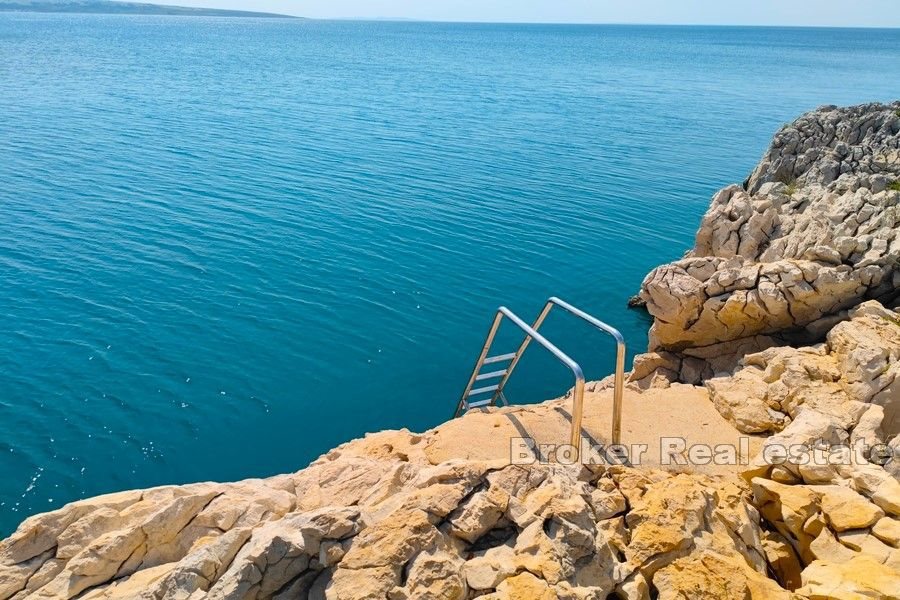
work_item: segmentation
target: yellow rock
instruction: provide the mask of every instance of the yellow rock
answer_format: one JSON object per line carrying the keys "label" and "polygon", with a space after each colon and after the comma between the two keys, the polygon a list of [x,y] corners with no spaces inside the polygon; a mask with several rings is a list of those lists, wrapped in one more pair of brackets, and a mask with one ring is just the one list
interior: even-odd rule
{"label": "yellow rock", "polygon": [[794,590],[801,586],[801,572],[802,568],[798,557],[790,543],[782,536],[774,532],[766,532],[762,538],[763,549],[766,555],[766,560],[776,574],[781,585],[788,590]]}
{"label": "yellow rock", "polygon": [[861,495],[849,488],[840,486],[828,486],[821,498],[821,508],[831,528],[837,532],[853,529],[866,528],[873,524],[884,516],[884,511]]}
{"label": "yellow rock", "polygon": [[889,568],[868,556],[858,555],[846,562],[838,563],[817,560],[808,566],[802,573],[803,586],[796,592],[812,600],[895,600],[900,592],[900,572]]}
{"label": "yellow rock", "polygon": [[497,587],[497,598],[505,600],[556,600],[557,596],[544,581],[527,572],[508,578]]}
{"label": "yellow rock", "polygon": [[873,534],[887,544],[896,548],[900,547],[900,520],[889,517],[884,517],[878,521],[872,529]]}
{"label": "yellow rock", "polygon": [[707,552],[675,560],[673,563],[659,570],[654,577],[653,583],[659,593],[658,600],[787,600],[795,597],[790,592],[781,588],[777,583],[752,569],[741,559],[727,558],[711,552]]}

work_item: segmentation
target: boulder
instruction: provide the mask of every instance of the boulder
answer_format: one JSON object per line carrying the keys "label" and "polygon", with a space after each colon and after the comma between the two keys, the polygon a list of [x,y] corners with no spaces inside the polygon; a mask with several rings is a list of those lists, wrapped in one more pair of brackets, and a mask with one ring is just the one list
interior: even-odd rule
{"label": "boulder", "polygon": [[857,555],[845,562],[830,562],[817,560],[804,570],[802,576],[803,586],[796,591],[810,600],[858,600],[862,598],[877,600],[891,600],[897,598],[897,591],[900,587],[900,573],[885,566],[869,556]]}
{"label": "boulder", "polygon": [[884,516],[884,511],[858,493],[847,487],[839,486],[829,486],[823,492],[821,499],[821,510],[827,520],[829,526],[833,531],[840,532],[853,529],[866,528],[878,521]]}
{"label": "boulder", "polygon": [[895,548],[900,548],[900,520],[889,517],[883,517],[872,528],[872,534],[885,543]]}

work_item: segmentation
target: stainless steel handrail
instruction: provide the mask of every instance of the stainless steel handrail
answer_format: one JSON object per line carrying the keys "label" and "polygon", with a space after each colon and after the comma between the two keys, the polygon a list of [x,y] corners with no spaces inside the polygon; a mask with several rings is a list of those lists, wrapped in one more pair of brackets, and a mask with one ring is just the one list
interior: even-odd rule
{"label": "stainless steel handrail", "polygon": [[[531,327],[534,331],[538,331],[553,307],[557,306],[578,317],[613,337],[617,345],[616,366],[614,382],[614,392],[612,434],[612,444],[620,444],[623,389],[624,385],[624,367],[626,351],[626,346],[624,338],[618,330],[583,311],[556,297],[549,298],[542,311]],[[512,373],[530,342],[530,338],[526,336],[509,365],[506,373],[498,384],[498,392],[502,391],[504,386]],[[497,393],[491,398],[492,403],[496,401]]]}
{"label": "stainless steel handrail", "polygon": [[[487,356],[501,322],[503,318],[503,314],[498,310],[487,336],[481,352],[473,370],[470,378],[457,406],[455,413],[455,417],[459,416],[467,409],[468,405],[467,399],[478,376],[482,367],[486,363]],[[492,403],[495,398],[492,397]]]}
{"label": "stainless steel handrail", "polygon": [[469,381],[457,406],[456,417],[468,408],[468,397],[483,365],[503,318],[507,318],[526,333],[526,337],[518,352],[513,356],[512,361],[491,399],[490,404],[494,403],[497,397],[502,395],[502,389],[508,379],[513,367],[532,338],[539,343],[572,371],[575,378],[570,442],[578,453],[580,444],[580,435],[583,416],[583,407],[584,377],[581,367],[572,359],[506,307],[500,306],[488,334],[481,353]]}

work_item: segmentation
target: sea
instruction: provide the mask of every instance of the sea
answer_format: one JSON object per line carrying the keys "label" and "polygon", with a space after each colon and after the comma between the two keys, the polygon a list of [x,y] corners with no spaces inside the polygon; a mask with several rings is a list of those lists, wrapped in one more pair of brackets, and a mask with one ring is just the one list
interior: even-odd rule
{"label": "sea", "polygon": [[[632,354],[646,350],[649,317],[625,305],[650,270],[685,253],[715,190],[745,180],[780,126],[821,105],[887,101],[900,98],[900,30],[649,26],[520,25],[0,13],[0,534],[7,535],[26,517],[77,499],[117,490],[209,480],[227,481],[297,471],[336,444],[388,427],[422,431],[451,418],[497,308],[503,304],[530,322],[549,296],[558,296],[621,330]],[[561,311],[551,315],[542,331],[596,380],[613,372],[613,340]],[[570,371],[533,343],[507,386],[510,403],[529,403],[563,395],[572,384]],[[505,324],[493,352],[514,351],[521,333]]]}

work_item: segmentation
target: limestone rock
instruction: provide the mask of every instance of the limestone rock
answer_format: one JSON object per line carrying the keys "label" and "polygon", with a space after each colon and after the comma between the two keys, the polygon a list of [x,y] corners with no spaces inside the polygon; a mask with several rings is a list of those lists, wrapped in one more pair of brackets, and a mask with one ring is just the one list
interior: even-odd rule
{"label": "limestone rock", "polygon": [[754,504],[759,507],[760,514],[777,528],[780,534],[789,540],[800,552],[802,557],[806,554],[813,537],[803,529],[805,525],[819,510],[820,493],[809,486],[788,486],[757,477],[752,482]]}
{"label": "limestone rock", "polygon": [[843,563],[834,563],[823,561],[815,561],[803,571],[802,577],[804,585],[796,592],[812,600],[834,599],[839,600],[857,600],[861,598],[870,598],[874,600],[890,600],[897,597],[897,591],[900,587],[900,573],[885,566],[869,556],[858,555]]}
{"label": "limestone rock", "polygon": [[690,593],[704,586],[724,590],[723,568],[739,574],[734,590],[752,597],[787,597],[777,583],[767,578],[765,554],[759,535],[758,516],[739,485],[727,479],[621,467],[583,468],[535,464],[526,466],[458,459],[431,464],[422,448],[424,438],[408,432],[385,432],[341,446],[296,474],[229,484],[205,484],[160,488],[79,502],[28,520],[0,546],[0,599],[18,598],[175,599],[390,598],[394,600],[426,598],[463,599],[477,593],[489,598],[606,598],[614,592],[644,598],[652,585],[668,594]]}
{"label": "limestone rock", "polygon": [[869,301],[850,311],[847,320],[834,327],[827,335],[827,343],[806,347],[775,347],[744,356],[735,370],[706,380],[711,399],[722,414],[745,433],[776,432],[787,426],[803,409],[810,408],[842,421],[844,429],[854,430],[850,440],[864,442],[869,448],[882,443],[883,437],[894,435],[900,428],[898,408],[900,404],[900,349],[900,325],[895,325],[891,319],[900,316],[874,301]]}
{"label": "limestone rock", "polygon": [[748,600],[789,599],[795,596],[775,583],[747,566],[746,562],[729,560],[710,552],[699,555],[678,559],[659,571],[654,581],[660,600],[679,600],[687,598],[702,600]]}
{"label": "limestone rock", "polygon": [[[771,146],[747,182],[748,190],[758,191],[768,182],[793,181],[800,185],[812,183],[832,184],[838,173],[884,174],[888,176],[900,176],[897,135],[900,125],[897,113],[899,102],[892,105],[867,104],[846,108],[826,106],[802,116],[776,134]],[[849,167],[849,171],[839,167],[845,164]]]}
{"label": "limestone rock", "polygon": [[896,548],[900,547],[900,520],[889,517],[884,517],[877,522],[872,528],[872,533],[883,542],[891,546]]}
{"label": "limestone rock", "polygon": [[777,134],[768,152],[744,187],[730,186],[716,193],[698,231],[695,246],[684,259],[657,268],[645,278],[639,295],[655,320],[651,332],[651,350],[683,350],[751,336],[784,332],[809,326],[812,337],[824,322],[832,326],[845,310],[869,298],[891,301],[897,297],[900,250],[898,194],[886,184],[900,179],[900,119],[895,105],[872,104],[842,109],[827,107],[803,116]]}
{"label": "limestone rock", "polygon": [[765,532],[762,537],[762,542],[767,562],[774,571],[781,586],[789,590],[794,590],[801,586],[801,576],[802,566],[794,548],[784,537],[774,532]]}
{"label": "limestone rock", "polygon": [[881,462],[880,462],[893,477],[900,480],[900,434],[894,436],[894,437],[885,447],[881,448],[879,453]]}
{"label": "limestone rock", "polygon": [[554,600],[558,597],[550,588],[547,583],[528,572],[524,572],[504,580],[498,587],[496,593],[484,597],[493,600],[515,600],[527,598],[537,600]]}
{"label": "limestone rock", "polygon": [[[755,477],[771,477],[775,467],[790,472],[795,478],[808,483],[835,483],[842,478],[839,464],[832,464],[832,457],[830,453],[820,456],[816,455],[818,444],[839,445],[847,440],[848,435],[841,420],[834,416],[821,413],[811,409],[801,411],[788,427],[781,432],[768,438],[764,444],[762,451],[742,473],[749,480]],[[843,462],[844,457],[842,453],[837,455],[835,462]]]}
{"label": "limestone rock", "polygon": [[813,559],[823,561],[827,563],[842,563],[851,560],[857,553],[845,545],[839,542],[834,533],[826,527],[822,527],[817,536],[810,544],[809,549],[809,556]]}
{"label": "limestone rock", "polygon": [[842,486],[830,486],[824,492],[821,499],[821,509],[827,520],[830,527],[836,532],[869,527],[884,516],[884,511],[853,490]]}

